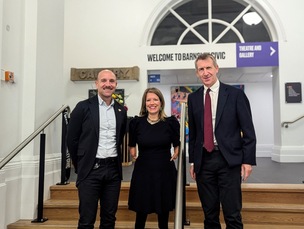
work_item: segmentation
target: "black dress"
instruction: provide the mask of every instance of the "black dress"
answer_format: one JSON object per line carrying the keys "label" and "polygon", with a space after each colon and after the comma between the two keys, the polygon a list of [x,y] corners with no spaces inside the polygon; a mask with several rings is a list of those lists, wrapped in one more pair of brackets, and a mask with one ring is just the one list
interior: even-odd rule
{"label": "black dress", "polygon": [[180,132],[178,120],[173,116],[172,116],[165,119],[165,121],[161,121],[152,125],[147,121],[147,117],[136,117],[130,121],[129,130],[129,146],[134,147],[138,144],[138,157],[135,163],[130,186],[129,199],[129,209],[134,211],[148,214],[153,213],[161,214],[173,210],[175,205],[176,183],[177,173],[174,161],[170,161],[171,155],[171,151],[170,150],[172,146],[179,146],[180,142],[179,135]]}

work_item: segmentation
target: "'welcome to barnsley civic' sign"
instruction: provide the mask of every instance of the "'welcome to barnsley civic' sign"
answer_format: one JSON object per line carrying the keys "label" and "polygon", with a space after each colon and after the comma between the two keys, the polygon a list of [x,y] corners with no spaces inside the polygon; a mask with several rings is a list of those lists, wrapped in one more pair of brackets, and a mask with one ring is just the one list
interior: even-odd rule
{"label": "'welcome to barnsley civic' sign", "polygon": [[146,47],[147,51],[145,52],[147,65],[150,70],[155,69],[176,69],[193,68],[195,67],[194,62],[198,55],[204,52],[209,52],[216,58],[218,63],[221,68],[251,67],[260,66],[278,66],[279,63],[278,58],[278,42],[253,42],[249,43],[236,43],[214,44],[190,45],[170,46],[152,46]]}

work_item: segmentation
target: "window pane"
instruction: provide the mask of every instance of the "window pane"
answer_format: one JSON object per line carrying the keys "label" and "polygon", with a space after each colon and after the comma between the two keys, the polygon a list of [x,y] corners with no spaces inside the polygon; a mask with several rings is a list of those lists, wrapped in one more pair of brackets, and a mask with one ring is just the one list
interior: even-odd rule
{"label": "window pane", "polygon": [[[208,27],[209,25],[206,21],[203,25],[200,21],[208,19],[208,0],[191,0],[193,1],[188,1],[184,4],[179,6],[175,9],[173,9],[178,15],[177,17],[170,13],[164,18],[155,31],[152,40],[151,45],[176,45],[181,35],[187,28],[187,26],[180,22],[180,17],[184,20],[191,26],[195,23],[200,24],[194,28],[204,39],[211,43],[208,35],[209,31]],[[235,20],[245,8],[248,4],[244,2],[241,4],[238,2],[231,0],[212,0],[212,19],[216,19],[231,24],[231,22]],[[266,27],[262,22],[257,25],[247,25],[241,18],[234,26],[242,36],[245,42],[264,42],[271,41]],[[230,29],[217,43],[236,43],[240,42],[240,39],[234,31]],[[182,44],[201,44],[203,43],[190,29],[182,41]],[[212,25],[212,39],[214,40],[225,30],[227,26],[222,24],[213,22]],[[254,12],[254,9],[250,10]]]}
{"label": "window pane", "polygon": [[164,18],[155,31],[152,40],[151,45],[176,45],[178,41],[178,40],[182,33],[186,28],[177,18],[170,13],[166,18]]}
{"label": "window pane", "polygon": [[174,10],[190,25],[198,21],[209,18],[208,17],[208,0],[192,0],[194,1],[190,1],[181,6]]}

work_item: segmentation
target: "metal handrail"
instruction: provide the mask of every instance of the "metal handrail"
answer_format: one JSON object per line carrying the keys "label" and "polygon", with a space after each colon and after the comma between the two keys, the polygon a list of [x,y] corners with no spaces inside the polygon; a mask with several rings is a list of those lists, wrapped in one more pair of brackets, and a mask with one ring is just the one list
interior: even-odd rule
{"label": "metal handrail", "polygon": [[181,103],[180,134],[180,138],[181,142],[179,150],[178,161],[177,166],[178,170],[177,181],[176,193],[175,212],[174,229],[179,229],[184,228],[184,205],[185,197],[184,193],[185,185],[184,178],[185,174],[184,173],[185,147],[185,121],[186,107],[185,103]]}
{"label": "metal handrail", "polygon": [[0,170],[14,157],[26,146],[41,132],[54,120],[64,111],[67,110],[68,113],[70,113],[70,108],[68,105],[64,105],[57,111],[45,122],[36,130],[28,137],[21,143],[11,152],[3,159],[1,160],[0,165]]}
{"label": "metal handrail", "polygon": [[289,124],[292,124],[302,119],[303,117],[304,119],[304,115],[302,115],[302,116],[298,118],[293,121],[287,121],[282,123],[281,126],[287,128],[289,127]]}

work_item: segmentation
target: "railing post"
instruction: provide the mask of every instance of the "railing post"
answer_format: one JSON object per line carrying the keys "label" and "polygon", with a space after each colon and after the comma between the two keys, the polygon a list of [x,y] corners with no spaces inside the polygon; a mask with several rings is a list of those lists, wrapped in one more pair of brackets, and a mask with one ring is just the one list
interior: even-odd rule
{"label": "railing post", "polygon": [[[186,155],[185,148],[182,157],[183,155],[183,177],[184,175],[183,184],[183,225],[185,225],[189,226],[190,224],[190,220],[187,220],[186,215],[186,186],[189,186],[189,183],[187,183],[187,176],[186,172],[187,174],[186,167],[187,169],[186,162],[187,164],[186,159]],[[184,134],[184,142],[186,142],[186,137]]]}
{"label": "railing post", "polygon": [[66,110],[65,109],[62,113],[62,125],[61,144],[61,179],[60,183],[57,183],[57,185],[65,185],[69,183],[68,180],[70,176],[71,162],[70,156],[67,150],[66,135],[67,137],[67,126],[69,121],[68,118],[68,111]]}
{"label": "railing post", "polygon": [[185,208],[185,175],[186,177],[185,170],[185,118],[186,108],[185,103],[181,103],[180,134],[180,140],[181,142],[179,152],[177,167],[178,167],[177,186],[176,191],[175,212],[174,229],[182,229],[185,227],[183,226],[187,224],[185,217],[186,217]]}
{"label": "railing post", "polygon": [[40,136],[40,151],[39,170],[39,174],[38,193],[38,207],[37,218],[31,222],[35,223],[39,223],[44,222],[49,219],[45,218],[43,218],[43,206],[44,188],[44,183],[45,165],[45,139],[46,137],[44,133],[43,132]]}

